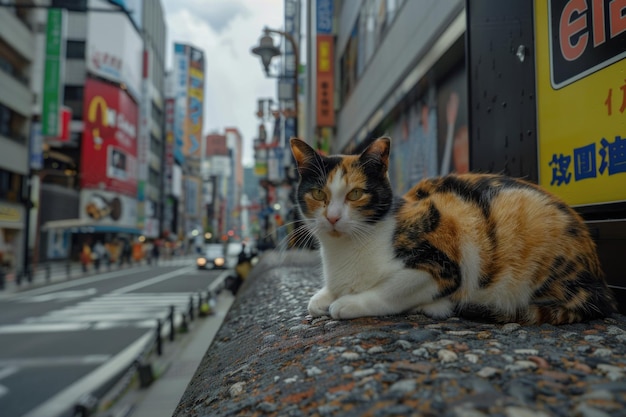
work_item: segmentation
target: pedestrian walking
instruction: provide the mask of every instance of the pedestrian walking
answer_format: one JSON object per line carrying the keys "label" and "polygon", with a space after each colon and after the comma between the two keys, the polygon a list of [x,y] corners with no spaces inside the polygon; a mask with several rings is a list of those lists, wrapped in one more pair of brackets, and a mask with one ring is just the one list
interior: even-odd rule
{"label": "pedestrian walking", "polygon": [[92,256],[91,258],[92,252],[90,246],[86,243],[84,243],[80,254],[80,260],[82,268],[83,273],[87,273],[89,269],[89,265],[90,265],[92,261]]}
{"label": "pedestrian walking", "polygon": [[102,262],[107,262],[107,251],[105,247],[101,241],[97,241],[94,245],[92,253],[92,257],[94,264],[95,271],[99,273],[100,266]]}
{"label": "pedestrian walking", "polygon": [[154,240],[151,251],[151,255],[152,259],[154,262],[155,266],[158,266],[158,262],[160,255],[160,245],[158,240]]}

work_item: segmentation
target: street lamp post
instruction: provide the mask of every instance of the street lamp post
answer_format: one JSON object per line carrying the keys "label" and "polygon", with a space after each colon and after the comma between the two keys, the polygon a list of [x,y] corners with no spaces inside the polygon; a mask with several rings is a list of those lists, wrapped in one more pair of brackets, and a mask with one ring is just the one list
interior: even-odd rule
{"label": "street lamp post", "polygon": [[293,90],[294,98],[295,128],[296,136],[299,136],[298,125],[299,110],[298,101],[298,71],[300,66],[299,51],[298,44],[292,35],[288,32],[267,28],[264,28],[264,36],[260,37],[259,44],[250,51],[261,58],[264,69],[267,76],[270,76],[269,71],[269,67],[273,58],[281,54],[279,48],[274,45],[273,38],[269,35],[272,33],[280,35],[286,38],[291,44],[293,51],[295,66],[293,77],[294,91]]}

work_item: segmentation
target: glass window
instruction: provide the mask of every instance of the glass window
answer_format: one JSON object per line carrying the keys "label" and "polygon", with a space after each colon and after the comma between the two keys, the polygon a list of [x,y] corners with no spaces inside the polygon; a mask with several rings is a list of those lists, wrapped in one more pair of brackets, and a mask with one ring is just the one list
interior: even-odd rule
{"label": "glass window", "polygon": [[68,40],[66,44],[66,58],[72,58],[85,59],[85,41]]}

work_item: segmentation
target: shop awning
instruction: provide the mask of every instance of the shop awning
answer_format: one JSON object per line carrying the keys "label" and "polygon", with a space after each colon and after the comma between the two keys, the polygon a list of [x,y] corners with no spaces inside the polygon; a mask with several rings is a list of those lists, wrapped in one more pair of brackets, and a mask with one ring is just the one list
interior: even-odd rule
{"label": "shop awning", "polygon": [[41,228],[42,231],[55,230],[66,230],[75,233],[107,233],[112,232],[116,233],[141,234],[141,231],[137,228],[128,227],[124,226],[98,223],[87,219],[66,219],[62,220],[55,220],[44,223]]}

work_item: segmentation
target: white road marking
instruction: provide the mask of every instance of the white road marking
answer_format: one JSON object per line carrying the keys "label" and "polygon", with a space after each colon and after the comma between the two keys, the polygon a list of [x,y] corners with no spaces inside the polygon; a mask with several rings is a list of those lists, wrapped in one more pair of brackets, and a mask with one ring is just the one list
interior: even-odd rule
{"label": "white road marking", "polygon": [[[0,360],[0,367],[5,366],[17,366],[16,371],[18,368],[31,367],[58,366],[81,365],[101,364],[106,362],[111,359],[111,355],[99,354],[93,354],[95,355],[73,356],[47,357],[21,358],[7,358]],[[0,371],[0,379],[2,379],[2,371]]]}
{"label": "white road marking", "polygon": [[[189,308],[190,296],[193,296],[193,302],[197,303],[197,296],[191,292],[149,293],[131,293],[129,292],[189,273],[194,268],[190,266],[153,277],[118,289],[110,293],[94,298],[82,301],[60,309],[51,311],[41,316],[24,318],[21,323],[0,326],[0,334],[17,334],[47,332],[98,330],[111,329],[117,327],[154,328],[157,319],[165,320],[169,315],[170,307],[174,306],[176,313],[187,312]],[[24,302],[38,302],[59,299],[68,299],[96,294],[96,288],[90,288],[85,290],[75,291],[64,291],[46,294],[39,294],[20,300]]]}
{"label": "white road marking", "polygon": [[[10,364],[10,365],[4,368],[5,369],[0,369],[0,380],[1,380],[17,372],[20,369],[17,367],[13,365],[15,364]],[[6,387],[2,385],[0,385],[0,399],[4,396],[9,393],[9,389]]]}
{"label": "white road marking", "polygon": [[75,298],[79,298],[91,296],[97,293],[97,288],[89,288],[83,290],[61,291],[45,294],[33,296],[26,299],[22,300],[22,302],[45,302],[57,300],[64,301],[69,300]]}
{"label": "white road marking", "polygon": [[150,340],[154,335],[152,331],[149,331],[136,341],[110,360],[104,363],[95,370],[72,384],[56,395],[21,417],[46,417],[58,415],[65,411],[75,403],[82,395],[90,393],[99,387],[105,382],[129,367],[142,351]]}
{"label": "white road marking", "polygon": [[111,292],[110,294],[124,294],[133,291],[137,289],[143,288],[168,279],[191,272],[195,268],[191,266],[186,268],[185,268],[168,273],[146,280],[120,288]]}

